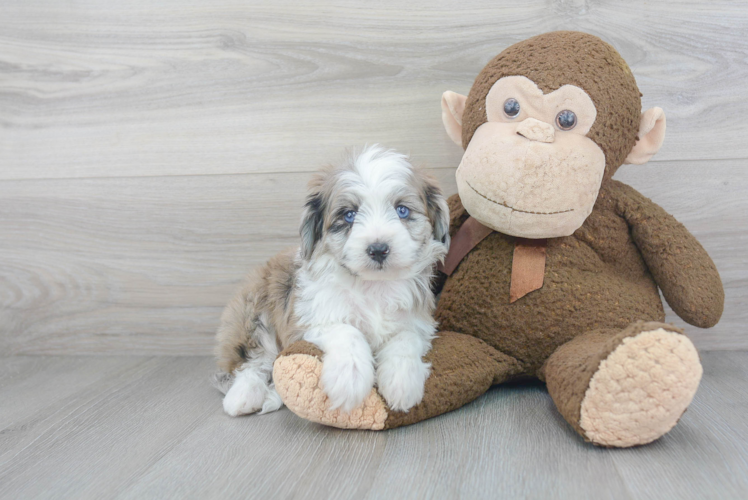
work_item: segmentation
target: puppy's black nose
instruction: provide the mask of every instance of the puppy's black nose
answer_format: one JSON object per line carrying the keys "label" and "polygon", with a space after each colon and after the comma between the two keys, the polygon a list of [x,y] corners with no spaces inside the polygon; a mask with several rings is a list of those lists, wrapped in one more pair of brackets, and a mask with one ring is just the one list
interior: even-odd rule
{"label": "puppy's black nose", "polygon": [[388,244],[378,242],[371,245],[367,248],[367,253],[371,259],[375,261],[380,264],[386,259],[388,254],[390,250]]}

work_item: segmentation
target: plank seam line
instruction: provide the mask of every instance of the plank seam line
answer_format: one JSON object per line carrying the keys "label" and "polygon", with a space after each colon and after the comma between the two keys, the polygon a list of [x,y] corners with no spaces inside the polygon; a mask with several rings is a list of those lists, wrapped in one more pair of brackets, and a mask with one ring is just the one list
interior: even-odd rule
{"label": "plank seam line", "polygon": [[[312,175],[317,170],[305,170],[299,171],[295,170],[293,171],[268,171],[246,172],[210,173],[186,174],[133,175],[135,176],[120,175],[112,176],[87,176],[77,177],[73,176],[61,177],[17,178],[4,178],[0,177],[0,182],[21,182],[46,181],[101,180],[134,179],[155,178],[205,177],[238,176],[269,175],[292,175],[305,174]],[[648,163],[650,165],[657,163],[713,162],[748,161],[748,158],[739,158],[699,159],[655,160]],[[415,161],[414,164],[429,170],[445,170],[454,169],[458,166],[429,166],[427,163]]]}

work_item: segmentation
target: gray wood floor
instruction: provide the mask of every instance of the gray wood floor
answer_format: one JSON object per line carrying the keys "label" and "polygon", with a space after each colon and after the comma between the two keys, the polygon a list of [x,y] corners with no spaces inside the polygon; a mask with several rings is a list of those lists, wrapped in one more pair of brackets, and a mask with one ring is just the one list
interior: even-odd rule
{"label": "gray wood floor", "polygon": [[340,431],[301,420],[286,409],[267,415],[231,419],[222,413],[219,394],[206,382],[214,362],[207,357],[17,356],[0,359],[0,498],[311,498],[430,498],[717,499],[748,498],[748,422],[748,352],[707,352],[702,354],[705,373],[699,392],[678,426],[670,434],[648,446],[622,450],[597,448],[582,442],[555,410],[542,384],[497,387],[461,410],[409,427],[383,432]]}

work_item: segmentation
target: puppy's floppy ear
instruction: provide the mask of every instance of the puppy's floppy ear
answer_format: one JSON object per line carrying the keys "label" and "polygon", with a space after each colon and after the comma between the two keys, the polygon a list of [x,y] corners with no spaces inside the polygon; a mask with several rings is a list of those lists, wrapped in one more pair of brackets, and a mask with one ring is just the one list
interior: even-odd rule
{"label": "puppy's floppy ear", "polygon": [[446,199],[443,195],[441,190],[433,178],[424,175],[423,193],[426,201],[426,205],[427,213],[433,228],[434,239],[446,245],[449,245],[449,209]]}
{"label": "puppy's floppy ear", "polygon": [[310,192],[307,197],[302,218],[300,227],[301,245],[301,255],[304,260],[310,259],[317,244],[322,237],[323,233],[325,205],[325,200],[323,195],[322,188],[324,181],[324,176],[320,175],[313,180],[310,184]]}

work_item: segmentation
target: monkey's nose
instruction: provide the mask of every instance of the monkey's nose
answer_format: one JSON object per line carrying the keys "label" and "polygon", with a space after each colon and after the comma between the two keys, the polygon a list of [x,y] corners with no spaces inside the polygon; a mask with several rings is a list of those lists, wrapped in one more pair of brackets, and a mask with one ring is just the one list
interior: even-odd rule
{"label": "monkey's nose", "polygon": [[552,125],[542,121],[532,118],[527,118],[518,125],[516,133],[530,140],[539,142],[550,143],[554,142],[555,136],[555,132]]}
{"label": "monkey's nose", "polygon": [[367,253],[371,259],[380,264],[386,259],[390,251],[389,246],[385,243],[378,242],[370,245],[367,249]]}

